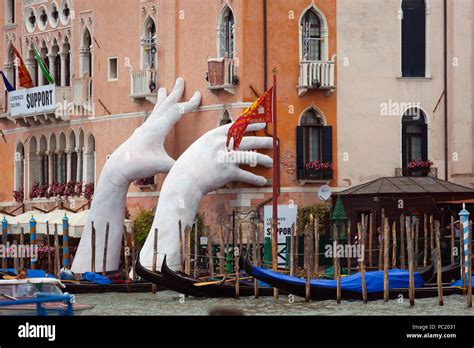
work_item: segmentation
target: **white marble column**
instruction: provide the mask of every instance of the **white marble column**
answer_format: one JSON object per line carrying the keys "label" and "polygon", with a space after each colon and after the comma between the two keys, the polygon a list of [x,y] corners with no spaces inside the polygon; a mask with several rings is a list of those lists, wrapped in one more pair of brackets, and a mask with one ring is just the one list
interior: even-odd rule
{"label": "white marble column", "polygon": [[70,182],[72,179],[72,150],[68,149],[67,151],[66,149],[67,163],[67,171],[66,169],[67,175],[66,182]]}
{"label": "white marble column", "polygon": [[82,149],[78,148],[76,148],[75,151],[77,153],[77,157],[76,176],[76,181],[80,182],[83,181],[82,178],[82,165],[81,167],[82,159]]}
{"label": "white marble column", "polygon": [[[67,84],[66,77],[67,79],[67,65],[66,67],[67,61],[67,52],[62,52],[60,53],[61,67],[61,77],[60,86],[66,86]],[[59,84],[59,81],[56,81],[57,84]]]}
{"label": "white marble column", "polygon": [[[49,63],[49,72],[52,78],[54,79],[55,75],[55,62],[56,54],[51,54],[53,53],[49,54],[48,53]],[[54,82],[58,83],[57,81]]]}
{"label": "white marble column", "polygon": [[48,183],[49,185],[53,184],[54,180],[54,174],[53,176],[54,170],[54,165],[53,161],[54,157],[54,153],[50,151],[46,152],[46,153],[48,157]]}

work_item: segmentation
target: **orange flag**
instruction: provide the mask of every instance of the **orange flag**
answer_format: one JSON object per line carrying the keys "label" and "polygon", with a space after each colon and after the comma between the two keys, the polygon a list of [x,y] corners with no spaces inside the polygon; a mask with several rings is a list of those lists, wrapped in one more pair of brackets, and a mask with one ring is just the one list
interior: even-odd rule
{"label": "orange flag", "polygon": [[20,86],[26,88],[33,88],[34,84],[27,68],[20,54],[17,49],[13,46],[12,47],[14,52],[17,57],[19,63],[18,66],[19,78]]}
{"label": "orange flag", "polygon": [[228,148],[231,138],[234,138],[233,149],[237,150],[245,134],[248,125],[255,123],[271,123],[273,116],[273,87],[272,87],[262,95],[249,107],[241,115],[230,128],[227,137],[226,147]]}

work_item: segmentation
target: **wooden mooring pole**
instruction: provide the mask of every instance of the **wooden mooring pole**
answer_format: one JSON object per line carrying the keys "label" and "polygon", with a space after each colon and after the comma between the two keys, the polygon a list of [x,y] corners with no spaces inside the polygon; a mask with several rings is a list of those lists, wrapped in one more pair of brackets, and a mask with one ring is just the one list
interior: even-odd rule
{"label": "wooden mooring pole", "polygon": [[338,239],[338,230],[336,224],[334,224],[333,229],[333,237],[334,241],[333,246],[333,261],[334,275],[336,279],[337,285],[337,293],[336,291],[337,303],[340,304],[341,302],[341,279],[340,275],[339,262],[337,253]]}
{"label": "wooden mooring pole", "polygon": [[414,263],[413,244],[413,240],[412,225],[410,219],[410,217],[406,217],[405,224],[406,228],[407,246],[408,257],[409,279],[409,296],[410,306],[415,306],[415,299],[414,276]]}
{"label": "wooden mooring pole", "polygon": [[[351,233],[351,225],[349,221],[347,231],[347,243],[349,247],[349,250],[351,250],[352,241],[351,238],[352,238]],[[347,253],[347,270],[349,276],[351,273],[351,262],[352,264],[351,256],[351,252]],[[359,237],[360,239],[360,235],[359,233]],[[362,218],[363,220],[363,215]]]}
{"label": "wooden mooring pole", "polygon": [[443,298],[442,269],[441,249],[440,242],[440,223],[437,219],[435,222],[435,228],[436,250],[436,262],[437,276],[438,294],[439,306],[443,306],[444,304]]}
{"label": "wooden mooring pole", "polygon": [[[22,226],[20,229],[20,244],[23,248],[24,244],[24,229]],[[21,253],[20,254],[20,269],[23,269],[25,266],[25,261]],[[59,252],[59,247],[58,249],[58,254]],[[59,280],[59,277],[58,278]]]}
{"label": "wooden mooring pole", "polygon": [[396,268],[397,266],[397,238],[396,221],[394,220],[392,224],[392,268]]}
{"label": "wooden mooring pole", "polygon": [[211,278],[214,277],[214,260],[212,244],[210,229],[209,225],[208,227],[206,227],[207,245],[209,261],[210,274]]}
{"label": "wooden mooring pole", "polygon": [[414,223],[414,245],[415,265],[415,271],[418,271],[419,266],[418,262],[419,256],[419,219],[416,219]]}
{"label": "wooden mooring pole", "polygon": [[[91,270],[94,274],[95,272],[95,265],[96,257],[95,259],[96,253],[96,231],[94,226],[94,222],[92,220],[91,225],[92,225],[91,236]],[[57,225],[57,224],[55,224],[55,243],[56,245]],[[59,258],[59,246],[58,248],[58,252],[56,256],[58,260]]]}
{"label": "wooden mooring pole", "polygon": [[136,254],[135,235],[134,229],[132,227],[131,231],[130,242],[131,249],[130,251],[131,255],[131,259],[132,265],[131,265],[133,277],[133,280],[134,282],[138,280],[138,275],[137,275],[135,270],[136,260],[137,255]]}
{"label": "wooden mooring pole", "polygon": [[319,256],[320,258],[319,251],[319,242],[320,238],[319,225],[319,216],[316,216],[316,218],[314,221],[314,239],[315,243],[314,262],[314,270],[315,278],[318,278],[319,274]]}
{"label": "wooden mooring pole", "polygon": [[[152,267],[152,271],[156,273],[157,267],[158,245],[158,228],[156,228],[154,229],[153,248]],[[152,287],[152,293],[155,294],[156,294],[157,289],[155,284],[153,284]]]}
{"label": "wooden mooring pole", "polygon": [[424,214],[424,257],[423,266],[425,269],[428,265],[429,256],[428,255],[428,219],[427,214]]}
{"label": "wooden mooring pole", "polygon": [[[260,239],[261,225],[260,223],[256,225],[255,237],[254,258],[254,264],[258,267],[260,267]],[[255,298],[259,298],[259,286],[258,279],[254,278],[254,294]]]}
{"label": "wooden mooring pole", "polygon": [[102,275],[104,276],[106,275],[107,263],[108,244],[109,232],[109,230],[110,226],[108,221],[106,224],[106,228],[104,245],[103,256]]}
{"label": "wooden mooring pole", "polygon": [[360,241],[361,248],[361,252],[359,256],[359,266],[361,279],[362,291],[362,296],[364,304],[367,304],[368,301],[367,294],[365,275],[365,233],[362,231],[367,228],[365,222],[364,223],[363,227],[359,222],[357,226],[359,235],[361,236]]}
{"label": "wooden mooring pole", "polygon": [[405,219],[404,214],[402,214],[399,221],[400,223],[400,263],[401,269],[405,270],[406,268],[405,241]]}
{"label": "wooden mooring pole", "polygon": [[[472,221],[469,221],[469,225],[468,246],[468,307],[471,308],[472,306]],[[465,268],[464,264],[463,263],[463,268]]]}
{"label": "wooden mooring pole", "polygon": [[235,286],[235,298],[238,299],[240,298],[240,280],[239,282],[240,275],[239,258],[242,251],[242,223],[239,223],[238,234],[238,239],[237,243],[239,247],[238,248],[237,250],[234,250],[234,269],[236,277]]}
{"label": "wooden mooring pole", "polygon": [[51,246],[50,236],[50,232],[49,221],[47,221],[46,224],[47,242],[47,246],[48,250],[47,249],[48,261],[48,273],[51,274],[54,272],[52,265]]}
{"label": "wooden mooring pole", "polygon": [[195,222],[194,247],[194,255],[193,259],[194,261],[193,266],[194,264],[194,271],[193,269],[194,278],[197,278],[198,274],[198,252],[199,240],[198,225],[198,221],[196,218]]}
{"label": "wooden mooring pole", "polygon": [[389,242],[390,226],[388,218],[385,218],[383,226],[384,230],[384,237],[383,235],[384,243],[384,247],[383,245],[384,253],[384,302],[388,302],[389,298],[389,285],[388,281],[389,259]]}
{"label": "wooden mooring pole", "polygon": [[126,279],[127,291],[130,292],[130,283],[129,264],[129,257],[130,251],[129,253],[128,233],[125,224],[123,227],[123,247],[124,257],[125,275]]}
{"label": "wooden mooring pole", "polygon": [[289,266],[290,276],[294,276],[294,271],[295,267],[294,263],[295,243],[295,223],[293,223],[291,228],[290,245],[290,259]]}
{"label": "wooden mooring pole", "polygon": [[451,241],[451,250],[450,254],[451,258],[451,265],[454,266],[455,262],[455,233],[454,220],[454,216],[451,216],[450,226],[451,234],[450,243]]}
{"label": "wooden mooring pole", "polygon": [[219,272],[220,274],[224,274],[225,272],[225,247],[224,232],[224,228],[222,224],[221,223],[219,236],[220,240],[220,244],[219,259]]}
{"label": "wooden mooring pole", "polygon": [[306,302],[310,302],[310,263],[309,246],[310,240],[309,235],[308,226],[306,226],[304,236],[304,264],[306,280],[305,287],[305,292]]}
{"label": "wooden mooring pole", "polygon": [[373,267],[373,238],[374,226],[375,222],[374,215],[373,213],[370,213],[369,222],[369,246],[368,244],[369,252],[368,251],[369,259],[369,267]]}

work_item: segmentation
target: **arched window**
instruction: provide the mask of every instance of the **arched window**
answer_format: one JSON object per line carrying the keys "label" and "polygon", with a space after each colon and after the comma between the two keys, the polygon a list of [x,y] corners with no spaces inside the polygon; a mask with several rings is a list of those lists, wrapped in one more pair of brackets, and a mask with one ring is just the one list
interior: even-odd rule
{"label": "arched window", "polygon": [[302,59],[305,61],[318,61],[322,60],[322,48],[321,41],[322,43],[321,28],[321,22],[314,8],[310,8],[304,15],[301,22],[302,52]]}
{"label": "arched window", "polygon": [[7,57],[7,61],[5,65],[5,70],[7,78],[11,84],[14,89],[16,89],[16,79],[17,71],[15,62],[16,56],[13,50],[13,46],[11,44],[10,46]]}
{"label": "arched window", "polygon": [[39,159],[38,152],[37,141],[35,137],[30,138],[29,151],[29,166],[28,164],[29,170],[29,189],[31,189],[35,183],[39,183]]}
{"label": "arched window", "polygon": [[[411,108],[404,113],[402,120],[402,164],[405,169],[409,166],[410,162],[418,160],[428,161],[428,139],[426,119],[424,112],[418,108]],[[408,170],[406,175],[411,175]]]}
{"label": "arched window", "polygon": [[157,63],[157,34],[155,21],[152,17],[148,17],[144,24],[144,28],[142,38],[142,63],[143,69],[156,69]]}
{"label": "arched window", "polygon": [[306,167],[311,163],[318,162],[332,165],[332,126],[324,126],[324,118],[320,115],[319,111],[312,107],[306,110],[301,117],[300,124],[297,128],[297,176],[299,180],[310,179],[332,179],[332,171],[329,169],[327,172],[310,170]]}
{"label": "arched window", "polygon": [[426,52],[426,7],[425,0],[402,0],[402,77],[424,77],[426,72],[425,62]]}
{"label": "arched window", "polygon": [[24,189],[24,180],[25,176],[24,167],[24,163],[25,155],[24,146],[22,142],[18,142],[18,143],[15,149],[14,158],[14,190],[17,191],[23,191]]}
{"label": "arched window", "polygon": [[226,5],[222,12],[219,25],[219,58],[227,57],[233,59],[234,59],[235,49],[235,24],[234,15],[231,8]]}
{"label": "arched window", "polygon": [[15,23],[15,0],[6,0],[5,5],[5,23],[7,24],[11,24]]}
{"label": "arched window", "polygon": [[95,138],[91,133],[87,138],[87,140],[85,152],[85,159],[84,168],[85,174],[84,183],[86,184],[95,182],[95,155],[96,157],[95,148]]}
{"label": "arched window", "polygon": [[232,123],[232,121],[229,114],[228,110],[225,110],[221,117],[219,122],[219,126],[222,126],[227,124]]}
{"label": "arched window", "polygon": [[63,86],[70,86],[71,80],[71,72],[70,45],[66,36],[60,55],[61,63],[61,80],[57,80],[56,79],[57,84],[60,81],[62,87]]}
{"label": "arched window", "polygon": [[92,58],[92,51],[91,53],[92,43],[91,34],[88,28],[84,32],[80,51],[81,73],[81,78],[86,77],[93,77]]}
{"label": "arched window", "polygon": [[47,151],[47,141],[45,136],[44,135],[40,137],[39,158],[39,181],[40,185],[47,185],[48,183],[48,177],[49,167]]}
{"label": "arched window", "polygon": [[49,163],[48,168],[49,172],[48,173],[49,184],[57,183],[58,181],[57,173],[58,171],[58,156],[57,147],[56,136],[55,134],[51,134],[49,144],[49,155],[48,159]]}

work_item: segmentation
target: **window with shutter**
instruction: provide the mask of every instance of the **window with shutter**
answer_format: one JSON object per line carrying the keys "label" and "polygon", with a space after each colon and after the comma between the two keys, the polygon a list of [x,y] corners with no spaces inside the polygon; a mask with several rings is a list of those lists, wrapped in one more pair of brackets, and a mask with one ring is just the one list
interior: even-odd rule
{"label": "window with shutter", "polygon": [[425,0],[403,0],[402,5],[403,18],[402,21],[402,73],[403,77],[424,77],[426,68],[425,65],[425,55],[426,29],[425,25],[426,21],[425,14]]}
{"label": "window with shutter", "polygon": [[426,171],[422,172],[415,170],[411,170],[409,167],[410,162],[419,160],[424,161],[428,161],[428,139],[426,119],[423,111],[419,109],[410,109],[405,112],[402,121],[402,157],[403,175],[410,176],[429,175]]}

